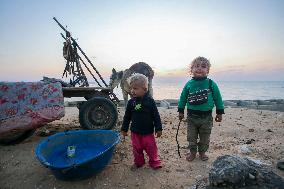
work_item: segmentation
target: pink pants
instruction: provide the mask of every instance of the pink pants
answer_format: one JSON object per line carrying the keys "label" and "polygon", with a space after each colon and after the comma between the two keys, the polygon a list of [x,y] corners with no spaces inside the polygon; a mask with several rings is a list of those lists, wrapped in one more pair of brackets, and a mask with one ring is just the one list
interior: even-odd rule
{"label": "pink pants", "polygon": [[157,146],[155,140],[154,134],[151,134],[143,135],[131,132],[131,137],[133,150],[134,158],[134,162],[137,167],[140,167],[144,165],[145,163],[144,155],[143,151],[144,149],[149,158],[149,165],[154,169],[161,168],[161,161],[158,156],[158,151]]}

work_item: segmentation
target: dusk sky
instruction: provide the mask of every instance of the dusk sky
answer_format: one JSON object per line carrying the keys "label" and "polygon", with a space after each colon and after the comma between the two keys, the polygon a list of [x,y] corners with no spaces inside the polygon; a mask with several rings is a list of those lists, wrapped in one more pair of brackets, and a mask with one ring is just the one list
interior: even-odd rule
{"label": "dusk sky", "polygon": [[60,78],[65,66],[65,62],[62,53],[62,46],[63,40],[60,35],[62,31],[52,18],[55,17],[72,32],[72,36],[77,39],[79,44],[96,67],[105,77],[109,77],[112,68],[119,70],[126,69],[134,63],[141,61],[145,62],[152,66],[155,71],[157,77],[183,77],[188,76],[188,63],[197,56],[205,56],[211,61],[212,67],[210,76],[218,80],[269,80],[284,80],[284,0],[237,0],[170,1],[166,0],[156,1],[121,0],[111,1],[106,0],[96,1],[86,0],[82,1],[62,0],[0,0],[0,81],[39,81],[45,76]]}

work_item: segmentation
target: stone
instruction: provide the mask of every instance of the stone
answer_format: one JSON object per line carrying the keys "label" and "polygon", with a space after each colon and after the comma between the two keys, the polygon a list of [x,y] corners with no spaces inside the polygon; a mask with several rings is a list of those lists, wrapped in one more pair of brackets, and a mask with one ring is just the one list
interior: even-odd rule
{"label": "stone", "polygon": [[267,129],[267,132],[274,132],[270,129]]}
{"label": "stone", "polygon": [[255,102],[251,100],[241,100],[237,102],[237,105],[240,106],[244,107],[257,106],[258,105],[257,102]]}
{"label": "stone", "polygon": [[248,130],[250,131],[248,132],[254,132],[254,129],[252,128]]}
{"label": "stone", "polygon": [[224,106],[235,107],[237,106],[237,103],[230,101],[224,101]]}
{"label": "stone", "polygon": [[170,103],[169,102],[165,100],[161,100],[160,102],[160,106],[163,107],[167,108],[168,110],[170,107]]}
{"label": "stone", "polygon": [[277,163],[277,168],[281,170],[284,170],[284,160],[279,160]]}
{"label": "stone", "polygon": [[275,105],[276,103],[277,102],[273,102],[266,100],[258,100],[256,101],[258,105]]}
{"label": "stone", "polygon": [[247,155],[252,153],[253,152],[253,148],[250,147],[246,145],[243,145],[239,147],[239,153],[243,154],[247,154]]}
{"label": "stone", "polygon": [[284,179],[273,172],[269,167],[262,164],[258,164],[251,160],[247,158],[243,158],[238,156],[232,155],[226,155],[218,157],[214,162],[211,169],[209,172],[209,181],[210,185],[206,188],[240,188],[244,189],[253,188],[263,189],[274,188],[283,188],[284,184]]}

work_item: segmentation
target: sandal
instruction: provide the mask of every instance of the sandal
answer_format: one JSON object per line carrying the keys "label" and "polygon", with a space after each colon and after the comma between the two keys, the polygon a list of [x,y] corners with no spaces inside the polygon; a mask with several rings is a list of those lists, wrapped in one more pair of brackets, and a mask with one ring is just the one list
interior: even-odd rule
{"label": "sandal", "polygon": [[162,165],[159,165],[151,168],[154,170],[157,170],[162,168]]}
{"label": "sandal", "polygon": [[203,161],[206,161],[210,158],[204,153],[206,152],[200,152],[199,155],[200,155],[200,159]]}
{"label": "sandal", "polygon": [[190,162],[191,161],[193,161],[196,157],[196,153],[188,153],[186,156],[186,160]]}

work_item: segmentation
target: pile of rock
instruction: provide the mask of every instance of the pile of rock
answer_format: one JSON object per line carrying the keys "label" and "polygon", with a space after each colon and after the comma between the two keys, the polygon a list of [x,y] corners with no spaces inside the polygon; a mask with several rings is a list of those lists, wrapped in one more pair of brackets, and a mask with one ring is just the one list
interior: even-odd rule
{"label": "pile of rock", "polygon": [[271,100],[228,100],[224,101],[224,105],[230,107],[243,107],[257,109],[263,110],[280,111],[284,112],[284,99],[273,99]]}
{"label": "pile of rock", "polygon": [[[224,105],[227,107],[233,107],[238,108],[236,107],[248,108],[264,110],[276,111],[280,111],[284,112],[284,99],[273,99],[269,100],[226,100],[224,101]],[[175,107],[178,105],[178,100],[174,99],[166,99],[162,100],[157,100],[156,102],[158,107],[164,107],[168,108]]]}
{"label": "pile of rock", "polygon": [[[236,107],[248,108],[264,110],[277,111],[279,111],[284,112],[284,99],[276,99],[272,100],[226,100],[224,101],[224,105],[227,107],[233,107],[238,108]],[[158,107],[162,107],[167,108],[167,109],[176,107],[178,104],[178,100],[176,99],[164,99],[162,100],[156,100],[156,103]],[[69,107],[79,106],[77,105],[81,103],[84,101],[68,101],[70,102],[65,102],[65,106],[71,106]],[[118,106],[123,107],[124,105],[124,101],[120,101],[120,104],[119,102]]]}

